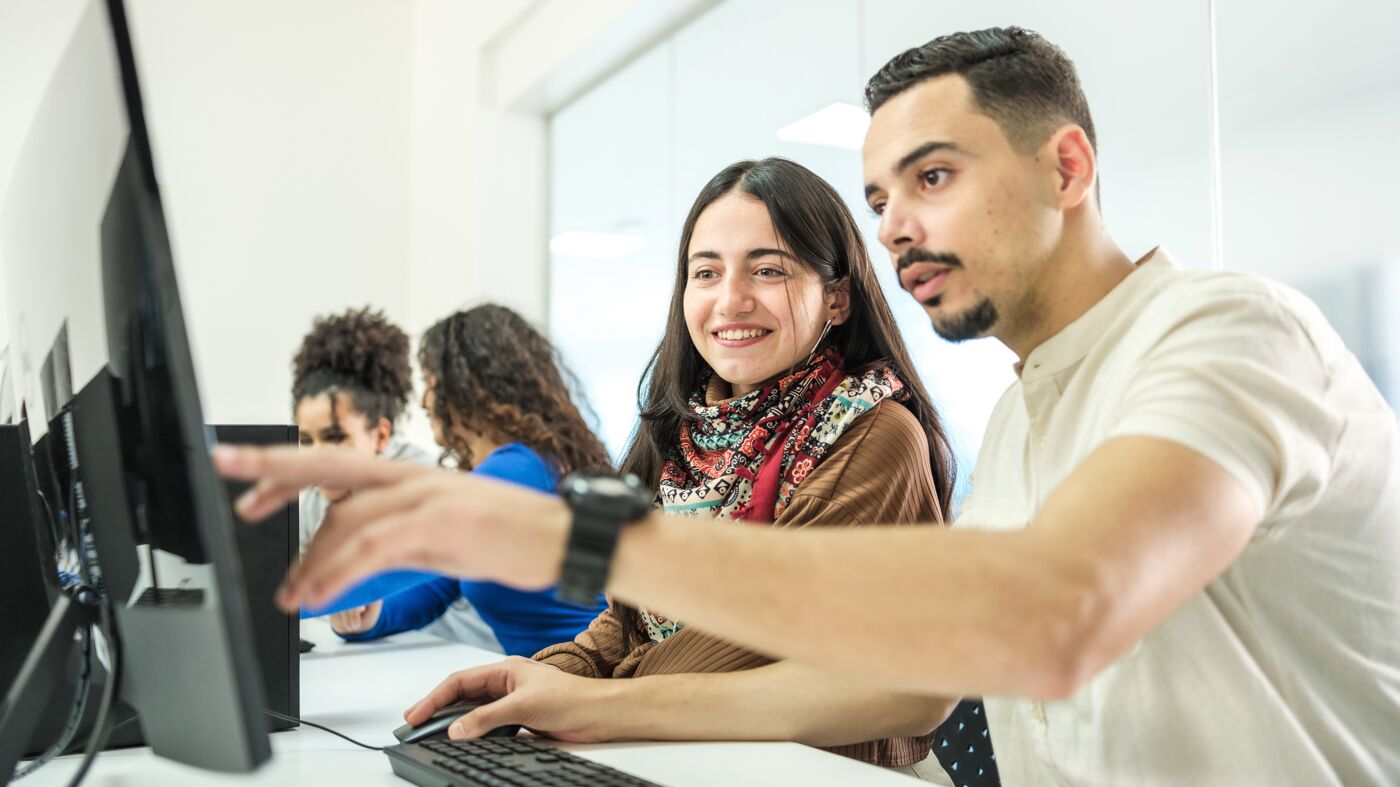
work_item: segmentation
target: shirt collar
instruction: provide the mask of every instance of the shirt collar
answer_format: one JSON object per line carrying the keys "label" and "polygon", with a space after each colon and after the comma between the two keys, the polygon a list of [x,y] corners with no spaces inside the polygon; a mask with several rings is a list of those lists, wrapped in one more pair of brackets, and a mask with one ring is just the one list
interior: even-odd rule
{"label": "shirt collar", "polygon": [[1023,364],[1017,364],[1015,368],[1023,383],[1055,374],[1080,361],[1096,343],[1102,339],[1110,326],[1125,309],[1131,308],[1141,294],[1149,291],[1154,281],[1160,274],[1178,268],[1165,248],[1159,246],[1149,253],[1127,277],[1077,319],[1040,345],[1030,353]]}

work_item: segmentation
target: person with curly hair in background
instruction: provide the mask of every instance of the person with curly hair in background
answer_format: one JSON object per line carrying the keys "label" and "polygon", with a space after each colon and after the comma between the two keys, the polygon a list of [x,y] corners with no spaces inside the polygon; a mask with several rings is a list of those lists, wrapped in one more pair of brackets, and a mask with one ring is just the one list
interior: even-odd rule
{"label": "person with curly hair in background", "polygon": [[[294,358],[292,396],[299,443],[303,446],[331,445],[389,459],[436,465],[437,456],[398,437],[395,428],[407,405],[413,388],[409,337],[381,313],[366,307],[315,319]],[[430,629],[431,634],[498,652],[503,650],[489,627],[469,603],[462,599]],[[323,522],[330,507],[349,497],[351,490],[322,486],[308,489],[301,496],[299,508],[299,540],[302,550]],[[378,600],[330,614],[330,626],[339,634],[360,629],[363,618],[378,614]]]}
{"label": "person with curly hair in background", "polygon": [[[292,397],[299,442],[302,446],[335,445],[370,455],[435,464],[433,454],[398,438],[394,429],[411,396],[413,383],[409,354],[409,338],[403,330],[367,307],[316,319],[294,358]],[[303,549],[324,520],[328,508],[350,495],[350,490],[315,486],[304,493],[300,502],[299,542]]]}
{"label": "person with curly hair in background", "polygon": [[[519,314],[501,305],[487,304],[453,314],[432,326],[422,337],[419,355],[425,386],[423,405],[431,419],[436,440],[456,467],[544,492],[554,492],[559,478],[573,471],[613,471],[605,447],[589,427],[569,391],[578,387],[549,342]],[[490,627],[506,654],[527,656],[557,642],[572,640],[607,606],[601,596],[593,606],[578,606],[556,599],[553,588],[526,592],[490,582],[465,581],[416,572],[397,572],[372,579],[340,598],[339,607],[369,595],[384,595],[381,604],[370,605],[353,626],[336,628],[345,639],[366,640],[431,625],[458,599],[466,599]]]}

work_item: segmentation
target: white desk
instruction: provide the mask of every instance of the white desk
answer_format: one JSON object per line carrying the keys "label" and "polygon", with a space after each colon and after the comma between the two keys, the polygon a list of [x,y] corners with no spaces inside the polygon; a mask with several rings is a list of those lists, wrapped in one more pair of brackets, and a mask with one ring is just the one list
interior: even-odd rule
{"label": "white desk", "polygon": [[[318,643],[315,650],[301,658],[301,716],[373,745],[394,745],[392,730],[401,724],[401,713],[452,671],[498,660],[499,654],[445,642],[421,633],[399,635],[377,643],[350,644],[340,641],[321,620],[302,623],[302,636]],[[559,744],[567,750],[661,784],[685,786],[802,784],[809,785],[918,785],[918,780],[795,743],[738,742],[734,743],[671,743]],[[143,787],[219,785],[315,785],[403,787],[410,784],[393,775],[386,755],[360,748],[324,732],[305,726],[271,735],[273,758],[253,775],[233,776],[209,773],[157,758],[146,748],[104,752],[99,755],[84,783],[95,787]],[[63,787],[77,766],[77,756],[62,757],[17,784],[23,787]]]}

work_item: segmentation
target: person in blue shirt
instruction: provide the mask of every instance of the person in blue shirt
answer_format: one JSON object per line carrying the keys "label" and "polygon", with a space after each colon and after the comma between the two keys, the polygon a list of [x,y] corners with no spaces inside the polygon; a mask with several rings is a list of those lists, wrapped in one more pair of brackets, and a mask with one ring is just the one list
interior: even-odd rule
{"label": "person in blue shirt", "polygon": [[[431,327],[422,338],[419,355],[425,386],[423,405],[431,419],[437,443],[444,448],[443,459],[459,468],[540,491],[553,492],[561,475],[580,470],[613,472],[606,448],[589,427],[569,391],[579,389],[548,341],[519,314],[500,305],[488,304],[452,314]],[[556,600],[553,588],[526,592],[490,582],[460,580],[417,571],[394,571],[368,579],[326,607],[302,612],[304,617],[358,609],[358,614],[338,615],[332,628],[347,641],[369,640],[433,624],[458,598],[465,598],[490,627],[507,655],[530,656],[549,645],[573,639],[607,606],[601,596],[593,606],[579,606]]]}
{"label": "person in blue shirt", "polygon": [[[397,426],[412,397],[414,380],[409,335],[381,312],[366,307],[316,318],[297,351],[293,363],[292,404],[300,445],[310,447],[328,445],[390,460],[407,461],[436,466],[440,456],[401,438]],[[488,625],[466,599],[459,600],[426,631],[439,637],[498,652],[503,650]],[[303,551],[331,508],[348,495],[349,490],[317,485],[302,492],[299,502],[299,548]],[[361,620],[365,607],[353,607],[329,616],[332,629]]]}

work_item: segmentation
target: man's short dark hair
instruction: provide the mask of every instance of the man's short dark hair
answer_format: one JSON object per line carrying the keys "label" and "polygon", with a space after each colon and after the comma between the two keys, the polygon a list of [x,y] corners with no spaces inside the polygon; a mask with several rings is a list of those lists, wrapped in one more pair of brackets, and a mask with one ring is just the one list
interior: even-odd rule
{"label": "man's short dark hair", "polygon": [[869,80],[865,90],[866,109],[872,113],[893,97],[926,80],[948,74],[959,74],[967,80],[979,109],[998,123],[1013,146],[1022,153],[1034,150],[1064,123],[1075,123],[1084,130],[1093,149],[1098,152],[1093,120],[1073,63],[1062,50],[1034,32],[1013,26],[944,35],[894,57]]}

